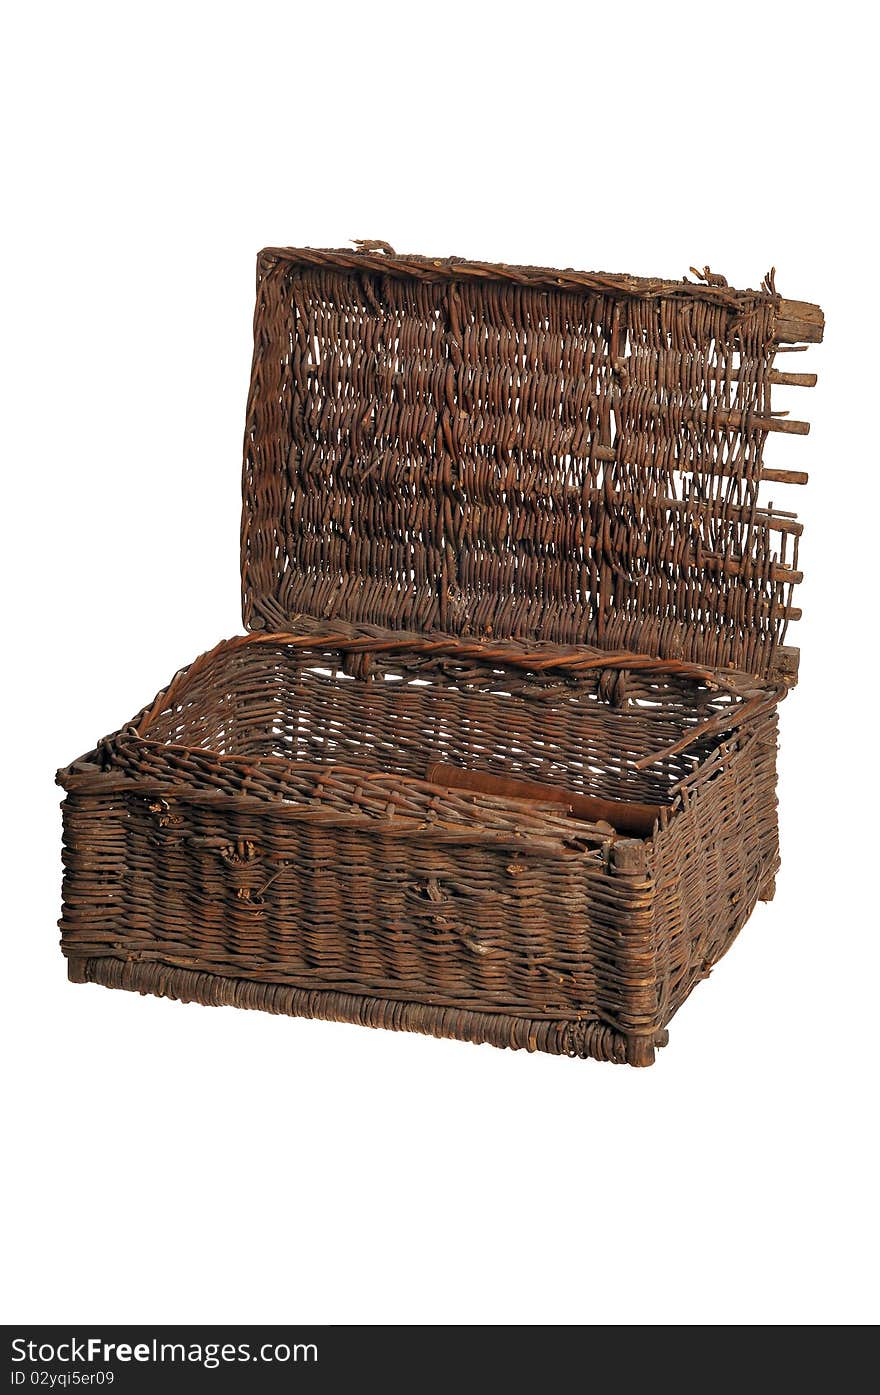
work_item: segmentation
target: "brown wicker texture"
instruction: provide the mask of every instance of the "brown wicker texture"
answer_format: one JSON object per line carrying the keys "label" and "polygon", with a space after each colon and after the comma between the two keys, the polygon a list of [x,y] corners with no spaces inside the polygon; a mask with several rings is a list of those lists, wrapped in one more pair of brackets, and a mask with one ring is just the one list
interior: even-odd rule
{"label": "brown wicker texture", "polygon": [[[370,248],[352,253],[269,251],[260,256],[254,363],[246,443],[242,573],[249,635],[223,643],[181,672],[136,719],[65,770],[63,946],[72,978],[211,1004],[219,1003],[647,1065],[681,1002],[732,942],[759,897],[771,897],[778,860],[775,789],[776,705],[797,670],[795,654],[781,647],[795,573],[793,520],[756,504],[770,405],[777,341],[820,336],[820,312],[763,292],[396,257]],[[602,798],[662,805],[650,838],[625,837],[544,801],[453,789],[425,779],[434,761]]]}
{"label": "brown wicker texture", "polygon": [[[776,869],[774,706],[746,722],[749,739],[732,737],[750,699],[648,669],[595,667],[608,657],[584,652],[534,651],[535,664],[554,657],[559,665],[538,671],[456,656],[454,643],[441,655],[368,648],[356,637],[343,652],[303,647],[282,635],[231,640],[196,662],[126,728],[65,774],[67,863],[64,946],[81,974],[123,986],[362,1020],[611,1059],[647,1060],[678,1002],[725,948]],[[442,789],[422,779],[428,763],[437,759],[503,771],[619,799],[647,799],[665,806],[657,832],[648,842],[617,838],[548,807]]]}
{"label": "brown wicker texture", "polygon": [[796,320],[769,283],[762,292],[391,256],[269,248],[259,260],[253,374],[247,422],[242,566],[247,627],[294,630],[300,613],[397,628],[589,643],[769,673],[794,610],[799,523],[758,501],[762,480],[799,479],[798,472],[764,469],[764,446],[770,431],[803,432],[807,425],[772,414],[773,361],[781,335],[820,333],[821,320]]}

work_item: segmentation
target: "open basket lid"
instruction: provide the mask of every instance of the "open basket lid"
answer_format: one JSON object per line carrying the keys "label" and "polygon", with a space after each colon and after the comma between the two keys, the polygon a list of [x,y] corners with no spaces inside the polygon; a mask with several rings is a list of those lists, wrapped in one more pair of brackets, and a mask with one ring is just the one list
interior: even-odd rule
{"label": "open basket lid", "polygon": [[773,384],[813,385],[814,377],[773,368],[779,345],[821,341],[825,321],[818,306],[781,299],[770,274],[759,291],[734,291],[706,269],[704,284],[395,255],[386,244],[365,243],[358,250],[266,249],[259,254],[253,367],[245,439],[242,569],[244,620],[249,629],[293,630],[301,616],[409,631],[621,649],[747,673],[771,683],[796,681],[797,651],[784,643],[797,581],[799,522],[761,501],[762,485],[805,483],[802,472],[764,467],[764,446],[772,431],[805,434],[809,427],[770,408]]}

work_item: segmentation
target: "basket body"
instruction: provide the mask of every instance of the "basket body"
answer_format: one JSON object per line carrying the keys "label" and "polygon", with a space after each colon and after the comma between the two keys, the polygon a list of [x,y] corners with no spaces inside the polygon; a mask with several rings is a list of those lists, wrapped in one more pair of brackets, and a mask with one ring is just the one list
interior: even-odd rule
{"label": "basket body", "polygon": [[[186,671],[134,722],[64,773],[65,889],[63,944],[73,978],[208,1003],[227,1003],[635,1064],[649,1064],[673,1012],[729,945],[760,895],[771,888],[778,861],[775,791],[776,712],[772,708],[724,741],[711,736],[636,773],[631,758],[666,746],[712,712],[717,696],[687,680],[615,670],[529,672],[470,660],[399,653],[356,657],[254,637],[224,644]],[[464,764],[488,755],[491,763],[570,788],[582,785],[609,796],[669,801],[651,839],[610,839],[543,806],[440,789],[422,778],[427,762],[440,757]]]}
{"label": "basket body", "polygon": [[[771,432],[805,433],[807,426],[772,411],[773,385],[810,386],[811,375],[776,370],[779,345],[822,339],[821,310],[777,295],[772,273],[758,291],[736,291],[706,269],[704,284],[406,257],[370,243],[357,252],[267,248],[258,259],[253,365],[245,431],[241,565],[245,635],[200,657],[130,723],[65,770],[63,946],[72,978],[206,1003],[225,1003],[641,1065],[650,1063],[675,1011],[728,947],[758,899],[771,897],[779,859],[775,801],[776,703],[797,677],[797,651],[785,645],[799,573],[799,522],[763,495],[807,477],[764,464]],[[619,838],[609,826],[564,814],[546,791],[655,806],[651,835]],[[433,763],[544,785],[541,799],[455,790],[428,777]]]}

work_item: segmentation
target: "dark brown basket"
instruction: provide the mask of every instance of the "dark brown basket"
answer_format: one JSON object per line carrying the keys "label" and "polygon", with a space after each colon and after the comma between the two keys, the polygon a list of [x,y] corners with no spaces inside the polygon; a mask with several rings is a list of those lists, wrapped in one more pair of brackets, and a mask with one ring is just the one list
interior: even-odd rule
{"label": "dark brown basket", "polygon": [[[66,770],[63,942],[72,978],[208,1003],[223,1003],[647,1065],[674,1011],[729,946],[759,897],[771,897],[778,860],[775,789],[776,705],[796,676],[796,652],[783,645],[797,573],[798,523],[757,501],[761,480],[800,482],[797,472],[765,469],[762,450],[771,429],[802,427],[770,412],[772,382],[809,380],[772,369],[780,340],[821,338],[818,309],[778,298],[770,279],[758,293],[717,286],[398,257],[370,246],[356,253],[273,249],[260,254],[253,372],[246,438],[242,567],[247,635],[220,645],[186,669],[130,724]],[[657,806],[650,834],[631,837],[553,804],[553,791]],[[434,763],[540,782],[544,796],[456,789],[429,768]]]}

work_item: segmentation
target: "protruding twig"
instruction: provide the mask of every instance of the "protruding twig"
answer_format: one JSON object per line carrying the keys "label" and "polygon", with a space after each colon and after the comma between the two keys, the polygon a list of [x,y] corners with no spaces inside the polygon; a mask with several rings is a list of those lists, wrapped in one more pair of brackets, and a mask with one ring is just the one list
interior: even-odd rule
{"label": "protruding twig", "polygon": [[701,271],[692,266],[689,268],[692,274],[700,281],[702,281],[711,286],[722,287],[727,287],[729,283],[726,277],[717,273],[713,273],[707,264]]}

